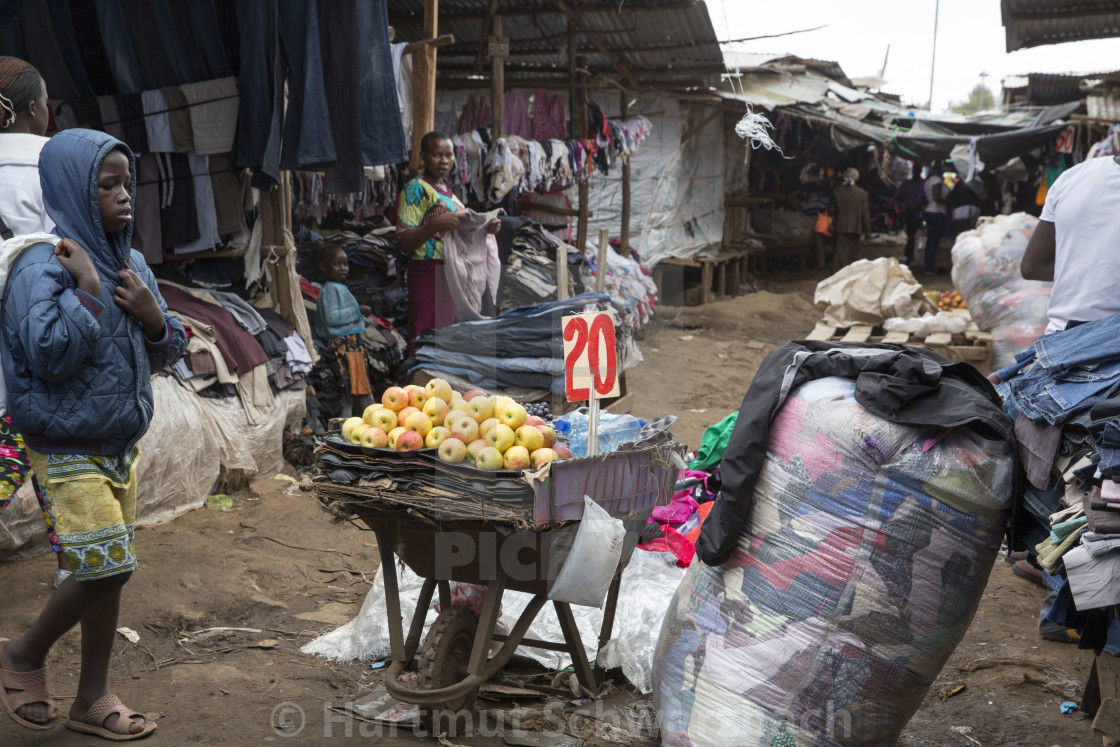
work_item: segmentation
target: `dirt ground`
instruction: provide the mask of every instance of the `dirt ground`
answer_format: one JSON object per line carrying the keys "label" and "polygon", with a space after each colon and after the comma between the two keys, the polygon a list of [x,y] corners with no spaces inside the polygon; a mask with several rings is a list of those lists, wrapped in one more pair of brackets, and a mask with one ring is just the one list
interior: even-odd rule
{"label": "dirt ground", "polygon": [[[368,695],[381,680],[369,663],[331,664],[298,653],[308,638],[349,620],[358,611],[378,563],[373,534],[334,520],[290,483],[264,476],[235,498],[232,511],[199,509],[165,525],[137,530],[137,545],[141,566],[126,588],[120,624],[140,633],[139,644],[118,637],[110,685],[124,702],[158,720],[160,730],[150,743],[258,744],[290,741],[311,744],[371,738],[378,744],[418,744],[424,741],[409,734],[393,737],[328,710]],[[1098,747],[1083,715],[1060,715],[1059,703],[1078,699],[1093,653],[1039,639],[1034,625],[1043,590],[1017,578],[1001,559],[994,569],[975,620],[898,744],[904,747],[943,745]],[[675,436],[695,449],[706,427],[737,408],[760,361],[778,345],[809,332],[817,317],[810,300],[818,275],[784,275],[760,284],[759,292],[699,308],[662,309],[640,342],[647,361],[629,373],[633,412],[639,416],[678,415]],[[50,592],[53,558],[41,556],[0,566],[5,598],[0,613],[0,636],[9,636],[28,626]],[[56,646],[47,662],[51,688],[64,713],[77,687],[79,634],[73,630]],[[30,732],[0,715],[0,744],[104,744],[60,728],[48,733]],[[482,745],[502,744],[496,736],[449,740],[449,744]],[[273,724],[298,721],[301,711],[306,722],[302,730],[274,728]],[[256,631],[196,633],[213,627],[249,628]],[[947,287],[947,277],[934,284]]]}

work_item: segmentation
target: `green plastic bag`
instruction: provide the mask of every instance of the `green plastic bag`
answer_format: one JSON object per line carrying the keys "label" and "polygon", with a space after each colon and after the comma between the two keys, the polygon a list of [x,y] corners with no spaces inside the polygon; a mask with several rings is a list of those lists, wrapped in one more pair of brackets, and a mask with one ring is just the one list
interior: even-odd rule
{"label": "green plastic bag", "polygon": [[730,414],[720,421],[707,429],[697,452],[697,458],[687,466],[691,470],[706,471],[721,461],[734,428],[737,421],[738,411]]}

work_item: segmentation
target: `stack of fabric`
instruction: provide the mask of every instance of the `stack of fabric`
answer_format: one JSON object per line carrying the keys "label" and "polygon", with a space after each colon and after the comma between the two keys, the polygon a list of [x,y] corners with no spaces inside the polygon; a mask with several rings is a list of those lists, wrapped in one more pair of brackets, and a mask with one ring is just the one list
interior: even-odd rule
{"label": "stack of fabric", "polygon": [[522,306],[556,300],[558,285],[556,267],[556,259],[559,249],[563,247],[567,253],[569,266],[567,295],[571,297],[583,293],[584,287],[579,266],[581,259],[577,250],[563,242],[541,225],[522,219],[513,219],[517,227],[508,246],[503,246],[503,235],[499,233],[499,248],[503,271],[499,297],[499,310],[506,311]]}
{"label": "stack of fabric", "polygon": [[422,369],[468,382],[474,387],[490,391],[517,388],[562,392],[564,384],[561,318],[573,314],[614,308],[608,295],[596,293],[585,293],[573,298],[514,309],[491,319],[459,323],[437,330],[429,330],[417,339],[414,371]]}
{"label": "stack of fabric", "polygon": [[1044,613],[1049,622],[1079,632],[1081,648],[1092,648],[1120,656],[1120,624],[1109,609],[1120,604],[1120,314],[1045,336],[1014,358],[1016,363],[998,372],[1005,413],[1016,419],[1015,428],[1027,476],[1025,503],[1030,519],[1025,528],[1026,543],[1043,571],[1043,580],[1051,590]]}
{"label": "stack of fabric", "polygon": [[189,340],[186,355],[172,366],[172,372],[184,386],[205,396],[236,396],[240,398],[250,424],[260,423],[275,407],[274,390],[299,389],[311,369],[312,359],[302,338],[278,315],[270,309],[257,309],[235,294],[189,287],[162,280],[159,287],[169,309],[188,329]]}

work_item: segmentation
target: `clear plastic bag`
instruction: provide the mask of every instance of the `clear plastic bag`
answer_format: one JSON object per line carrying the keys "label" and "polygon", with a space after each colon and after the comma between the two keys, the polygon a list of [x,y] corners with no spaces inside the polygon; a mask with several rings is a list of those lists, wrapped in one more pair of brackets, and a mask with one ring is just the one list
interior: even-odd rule
{"label": "clear plastic bag", "polygon": [[592,607],[601,608],[621,557],[626,531],[622,521],[613,517],[588,496],[584,496],[584,513],[571,548],[549,592],[551,600]]}
{"label": "clear plastic bag", "polygon": [[999,548],[1010,497],[1014,461],[1009,444],[985,439],[965,427],[944,432],[896,425],[870,414],[854,401],[854,380],[828,378],[804,384],[787,402],[772,423],[768,453],[755,490],[752,517],[729,563],[716,568],[694,561],[668,609],[653,660],[661,737],[665,745],[892,745],[969,626]]}
{"label": "clear plastic bag", "polygon": [[1033,344],[1044,331],[1048,322],[1047,310],[1052,283],[1023,280],[1021,273],[1022,258],[1038,219],[1024,212],[1011,215],[983,219],[976,229],[960,234],[952,250],[952,278],[955,286],[964,298],[973,318],[981,329],[991,332],[995,339],[993,361],[994,369],[1012,364],[1015,355]]}

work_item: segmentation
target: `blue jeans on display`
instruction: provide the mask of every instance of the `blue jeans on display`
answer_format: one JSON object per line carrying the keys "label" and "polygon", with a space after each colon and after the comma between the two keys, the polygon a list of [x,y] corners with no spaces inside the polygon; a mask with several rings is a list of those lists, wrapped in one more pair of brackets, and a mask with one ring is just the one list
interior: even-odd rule
{"label": "blue jeans on display", "polygon": [[278,0],[277,27],[288,65],[288,112],[297,114],[285,117],[279,167],[283,169],[311,169],[331,164],[337,159],[325,89],[320,44],[317,0]]}
{"label": "blue jeans on display", "polygon": [[276,22],[277,9],[276,0],[237,0],[237,14],[240,38],[240,92],[235,161],[236,166],[254,168],[253,187],[268,189],[278,181],[282,118],[282,78]]}
{"label": "blue jeans on display", "polygon": [[1005,411],[1012,417],[1021,412],[1035,422],[1045,421],[1051,424],[1062,424],[1078,412],[1120,390],[1120,314],[1111,316],[1041,337],[1033,347],[1017,355],[1015,363],[997,373],[1003,383],[997,389],[1005,403]]}
{"label": "blue jeans on display", "polygon": [[361,109],[361,148],[365,166],[371,166],[402,162],[407,158],[409,148],[400,118],[396,79],[393,70],[391,46],[388,34],[387,0],[360,0],[357,4],[357,19],[359,46],[358,62]]}
{"label": "blue jeans on display", "polygon": [[141,93],[144,89],[139,66],[129,36],[124,12],[119,0],[96,0],[98,20],[102,40],[120,93]]}

